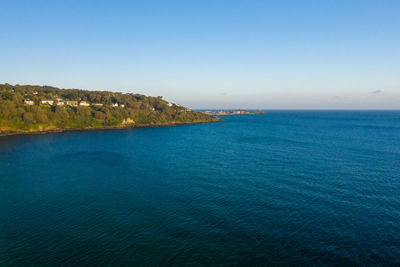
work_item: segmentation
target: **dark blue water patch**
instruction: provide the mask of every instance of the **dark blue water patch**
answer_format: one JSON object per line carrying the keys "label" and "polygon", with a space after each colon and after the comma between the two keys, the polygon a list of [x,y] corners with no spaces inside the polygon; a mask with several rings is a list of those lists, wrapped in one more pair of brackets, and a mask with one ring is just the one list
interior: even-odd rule
{"label": "dark blue water patch", "polygon": [[221,123],[118,131],[74,132],[36,136],[0,137],[0,265],[207,265],[400,265],[400,112],[342,111],[270,111],[267,115],[247,116],[224,116],[225,122]]}

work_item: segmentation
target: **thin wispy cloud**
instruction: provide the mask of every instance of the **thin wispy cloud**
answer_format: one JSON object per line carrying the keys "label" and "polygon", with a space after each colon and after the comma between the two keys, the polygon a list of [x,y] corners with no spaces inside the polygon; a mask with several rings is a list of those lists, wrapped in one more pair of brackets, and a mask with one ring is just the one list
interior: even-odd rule
{"label": "thin wispy cloud", "polygon": [[383,92],[382,90],[375,90],[370,93],[374,94],[379,94]]}

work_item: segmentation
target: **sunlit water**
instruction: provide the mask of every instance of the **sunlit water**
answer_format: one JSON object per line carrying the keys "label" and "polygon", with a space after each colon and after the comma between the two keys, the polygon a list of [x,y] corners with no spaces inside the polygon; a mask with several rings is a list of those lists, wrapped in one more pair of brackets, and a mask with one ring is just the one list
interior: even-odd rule
{"label": "sunlit water", "polygon": [[262,115],[224,116],[225,122],[186,126],[107,131],[73,132],[43,135],[0,137],[0,265],[134,265],[285,265],[400,264],[400,112],[275,112]]}

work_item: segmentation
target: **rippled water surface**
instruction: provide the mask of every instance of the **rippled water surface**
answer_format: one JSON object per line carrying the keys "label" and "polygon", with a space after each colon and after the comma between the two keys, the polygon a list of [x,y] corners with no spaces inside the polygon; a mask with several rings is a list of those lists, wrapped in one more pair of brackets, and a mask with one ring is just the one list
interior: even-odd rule
{"label": "rippled water surface", "polygon": [[293,112],[275,111],[264,115],[225,116],[223,123],[113,131],[72,132],[37,136],[22,136],[0,137],[0,265],[122,265],[276,265],[318,264],[323,265],[366,264],[400,265],[400,112]]}

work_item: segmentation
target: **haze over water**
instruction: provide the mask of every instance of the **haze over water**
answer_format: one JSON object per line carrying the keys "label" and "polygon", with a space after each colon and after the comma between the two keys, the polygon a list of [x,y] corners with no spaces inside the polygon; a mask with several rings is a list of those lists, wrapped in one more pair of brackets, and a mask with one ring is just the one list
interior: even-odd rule
{"label": "haze over water", "polygon": [[0,137],[0,265],[89,265],[133,264],[156,265],[272,265],[321,264],[325,265],[364,264],[399,265],[400,258],[400,111],[273,111],[265,115],[225,116],[223,123],[113,131],[70,132],[57,134]]}

